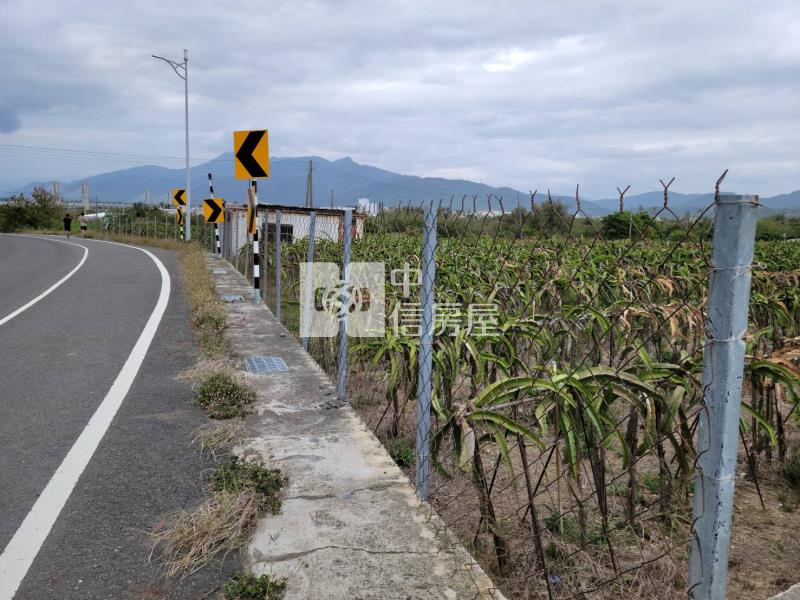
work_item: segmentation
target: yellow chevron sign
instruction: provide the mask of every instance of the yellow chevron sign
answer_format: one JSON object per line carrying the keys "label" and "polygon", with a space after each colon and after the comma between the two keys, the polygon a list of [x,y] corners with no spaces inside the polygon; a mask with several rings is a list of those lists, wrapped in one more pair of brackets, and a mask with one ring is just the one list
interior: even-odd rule
{"label": "yellow chevron sign", "polygon": [[176,221],[177,225],[183,225],[184,223],[184,210],[182,206],[178,206],[176,210]]}
{"label": "yellow chevron sign", "polygon": [[206,223],[220,223],[224,222],[224,200],[221,198],[208,198],[203,200],[203,206]]}
{"label": "yellow chevron sign", "polygon": [[257,130],[253,131],[234,131],[234,174],[236,179],[252,179],[269,177],[269,161],[268,134],[267,130]]}
{"label": "yellow chevron sign", "polygon": [[186,204],[185,193],[184,189],[175,188],[171,190],[171,193],[173,205],[178,206],[185,206]]}

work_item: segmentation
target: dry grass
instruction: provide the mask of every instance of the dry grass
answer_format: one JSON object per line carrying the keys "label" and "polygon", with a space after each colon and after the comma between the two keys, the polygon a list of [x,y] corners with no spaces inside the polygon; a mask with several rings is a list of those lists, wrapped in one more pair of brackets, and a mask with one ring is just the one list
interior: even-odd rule
{"label": "dry grass", "polygon": [[189,382],[195,386],[214,374],[225,374],[234,378],[238,378],[241,383],[245,381],[243,376],[236,364],[230,356],[212,358],[206,357],[201,359],[192,367],[179,375],[179,379]]}
{"label": "dry grass", "polygon": [[192,436],[191,444],[199,447],[200,451],[211,455],[216,460],[218,453],[226,453],[231,448],[241,443],[246,435],[246,430],[243,422],[240,418],[228,423],[214,423],[202,426],[195,430]]}
{"label": "dry grass", "polygon": [[223,358],[230,355],[230,345],[224,334],[226,317],[223,304],[218,296],[212,275],[206,265],[203,249],[198,243],[181,244],[179,252],[182,277],[187,301],[190,307],[193,323],[197,329],[197,340],[199,348],[205,356],[213,358]]}
{"label": "dry grass", "polygon": [[217,491],[194,511],[182,514],[171,527],[154,535],[155,543],[151,556],[163,564],[163,572],[166,577],[186,576],[199,570],[221,552],[226,553],[240,548],[246,544],[255,527],[261,501],[260,495],[252,490],[246,490],[241,492]]}

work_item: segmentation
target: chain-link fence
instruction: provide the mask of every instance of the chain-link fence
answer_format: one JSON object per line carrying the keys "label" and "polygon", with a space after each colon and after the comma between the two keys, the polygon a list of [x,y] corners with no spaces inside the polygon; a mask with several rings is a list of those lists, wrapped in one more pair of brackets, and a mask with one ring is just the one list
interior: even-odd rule
{"label": "chain-link fence", "polygon": [[[473,197],[383,209],[371,216],[348,210],[260,206],[261,294],[268,307],[340,386],[340,397],[353,406],[432,505],[510,598],[724,597],[735,477],[742,493],[761,499],[769,464],[790,474],[794,460],[800,484],[800,454],[793,415],[799,397],[800,245],[784,242],[759,243],[752,266],[758,197],[720,195],[718,181],[715,201],[700,211],[687,212],[671,206],[666,183],[662,207],[648,211],[625,211],[625,190],[620,190],[619,212],[599,217],[583,208],[579,192],[567,199],[533,193],[523,201]],[[245,209],[228,208],[222,238],[225,258],[252,277]],[[752,583],[734,581],[738,569],[748,570],[749,558],[733,565],[732,596],[750,597]]]}

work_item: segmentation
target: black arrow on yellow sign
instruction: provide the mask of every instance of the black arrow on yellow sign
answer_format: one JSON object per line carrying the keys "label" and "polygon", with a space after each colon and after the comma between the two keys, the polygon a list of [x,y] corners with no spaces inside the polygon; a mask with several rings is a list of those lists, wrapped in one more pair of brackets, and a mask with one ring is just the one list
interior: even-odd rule
{"label": "black arrow on yellow sign", "polygon": [[173,204],[176,206],[186,206],[185,193],[185,189],[172,189]]}
{"label": "black arrow on yellow sign", "polygon": [[268,134],[266,130],[255,130],[251,131],[234,131],[234,151],[235,157],[234,174],[237,179],[248,179],[269,177],[269,167]]}
{"label": "black arrow on yellow sign", "polygon": [[183,225],[184,221],[184,216],[183,209],[180,205],[176,210],[176,219],[177,225]]}
{"label": "black arrow on yellow sign", "polygon": [[224,222],[224,214],[223,210],[224,206],[224,201],[220,198],[209,198],[204,200],[204,211],[206,223],[217,223]]}

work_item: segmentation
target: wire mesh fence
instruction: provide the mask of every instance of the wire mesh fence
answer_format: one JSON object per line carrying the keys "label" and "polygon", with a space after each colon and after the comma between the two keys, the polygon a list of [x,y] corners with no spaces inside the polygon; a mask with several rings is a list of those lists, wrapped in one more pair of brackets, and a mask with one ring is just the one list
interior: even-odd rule
{"label": "wire mesh fence", "polygon": [[[800,247],[782,242],[757,244],[751,267],[757,198],[720,196],[702,210],[687,215],[671,207],[667,182],[662,207],[650,212],[623,210],[626,190],[620,190],[620,211],[601,218],[582,209],[579,191],[567,202],[533,192],[525,202],[473,197],[382,209],[374,216],[342,210],[260,206],[261,293],[266,305],[342,388],[347,399],[442,517],[510,598],[722,597],[728,555],[730,507],[739,438],[747,477],[758,489],[760,460],[785,465],[796,458],[794,413],[800,392],[800,293]],[[226,258],[251,277],[245,209],[228,208],[223,236]],[[369,270],[380,263],[380,283]],[[320,317],[332,313],[334,326]]]}

